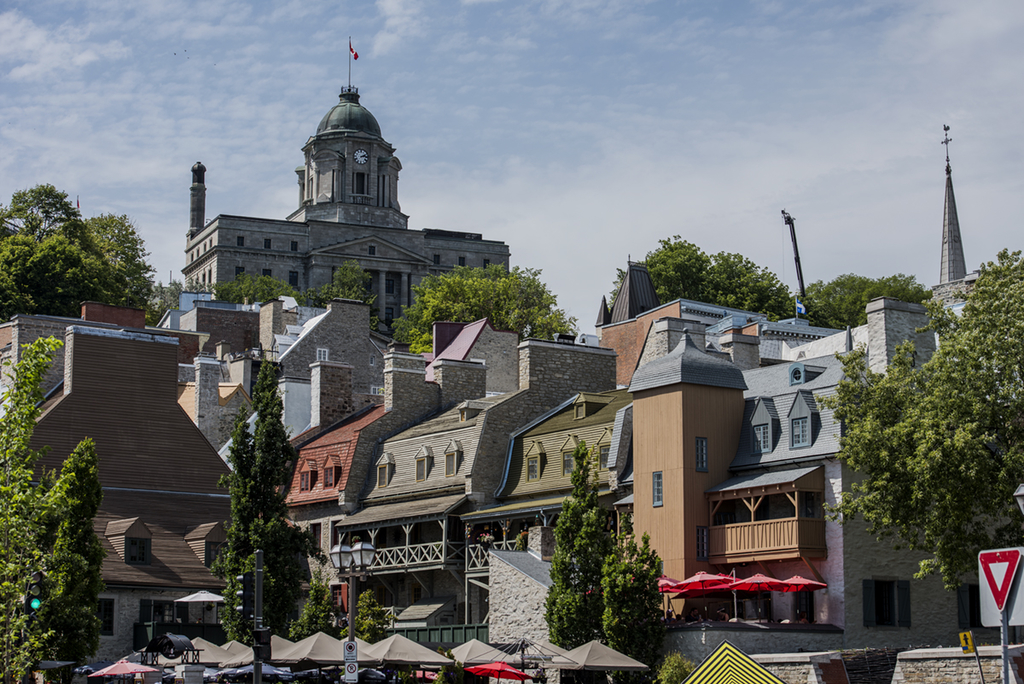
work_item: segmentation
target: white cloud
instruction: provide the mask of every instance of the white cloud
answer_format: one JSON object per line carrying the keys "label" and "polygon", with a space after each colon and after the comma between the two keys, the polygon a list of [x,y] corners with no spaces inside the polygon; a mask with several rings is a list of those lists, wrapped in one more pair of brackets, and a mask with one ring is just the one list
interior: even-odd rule
{"label": "white cloud", "polygon": [[420,3],[416,0],[377,0],[377,7],[384,20],[384,28],[375,35],[374,42],[374,50],[376,54],[383,55],[393,51],[404,41],[411,38],[423,35],[425,21]]}
{"label": "white cloud", "polygon": [[15,81],[39,81],[48,77],[55,72],[74,71],[101,60],[122,61],[130,55],[130,50],[118,40],[98,42],[88,40],[88,31],[67,22],[52,29],[42,28],[15,10],[0,14],[0,64],[9,65],[7,77]]}

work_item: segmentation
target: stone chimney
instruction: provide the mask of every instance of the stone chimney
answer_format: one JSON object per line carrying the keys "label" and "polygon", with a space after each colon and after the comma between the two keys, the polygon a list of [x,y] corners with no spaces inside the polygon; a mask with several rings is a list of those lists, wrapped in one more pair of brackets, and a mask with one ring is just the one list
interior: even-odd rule
{"label": "stone chimney", "polygon": [[327,361],[319,361],[310,364],[311,374],[311,410],[310,423],[311,427],[328,427],[351,413],[353,409],[352,392],[352,366],[344,363]]}
{"label": "stone chimney", "polygon": [[206,167],[199,161],[192,168],[193,181],[190,190],[190,218],[189,229],[190,235],[201,231],[205,225],[205,201],[206,197],[205,178]]}
{"label": "stone chimney", "polygon": [[195,395],[194,399],[195,415],[195,424],[211,443],[216,445],[215,434],[219,417],[219,386],[221,378],[221,365],[219,361],[209,356],[200,356],[195,358]]}
{"label": "stone chimney", "polygon": [[530,389],[531,403],[542,412],[556,405],[579,392],[601,392],[614,390],[616,386],[616,352],[610,349],[580,345],[555,343],[542,340],[530,339],[519,344],[519,389]]}
{"label": "stone chimney", "polygon": [[284,332],[283,314],[283,303],[280,298],[261,304],[259,315],[259,336],[260,344],[265,353],[274,350],[275,336]]}
{"label": "stone chimney", "polygon": [[549,526],[534,526],[529,528],[527,548],[529,552],[545,561],[550,561],[553,556],[555,548],[555,541],[554,528]]}
{"label": "stone chimney", "polygon": [[434,366],[434,380],[440,387],[440,405],[445,406],[471,399],[482,398],[486,396],[487,367],[484,363],[449,359],[438,359]]}
{"label": "stone chimney", "polygon": [[936,348],[934,331],[918,333],[917,329],[927,326],[929,319],[925,305],[909,303],[886,297],[880,297],[870,301],[867,305],[868,353],[868,362],[870,370],[883,373],[894,356],[896,346],[907,340],[913,341],[915,346],[915,363],[920,365],[928,361]]}
{"label": "stone chimney", "polygon": [[439,384],[425,382],[426,360],[422,355],[408,353],[408,345],[391,343],[384,357],[384,404],[387,411],[398,409],[403,411],[408,410],[420,414],[432,410],[438,406],[439,398]]}
{"label": "stone chimney", "polygon": [[695,321],[669,317],[665,317],[654,321],[649,330],[640,359],[637,365],[638,368],[650,362],[663,357],[676,348],[683,338],[688,332],[693,340],[701,350],[706,346],[705,324]]}
{"label": "stone chimney", "polygon": [[226,361],[231,352],[231,346],[229,342],[222,340],[216,344],[216,358],[221,361]]}
{"label": "stone chimney", "polygon": [[719,338],[719,342],[723,349],[729,353],[734,364],[742,370],[746,370],[760,367],[760,358],[759,337],[752,335],[743,334],[740,330],[734,329],[724,334]]}

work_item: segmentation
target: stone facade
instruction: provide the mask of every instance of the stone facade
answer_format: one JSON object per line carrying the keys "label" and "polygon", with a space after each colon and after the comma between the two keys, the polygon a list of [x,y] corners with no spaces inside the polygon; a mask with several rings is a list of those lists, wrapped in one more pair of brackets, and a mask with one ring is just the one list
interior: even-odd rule
{"label": "stone facade", "polygon": [[549,639],[545,616],[545,602],[550,584],[544,584],[524,574],[492,553],[490,557],[489,631],[488,638],[491,643],[510,643],[523,637],[536,641]]}
{"label": "stone facade", "polygon": [[[187,610],[188,622],[193,623],[201,622],[216,623],[218,619],[217,611],[223,610],[223,605],[194,603],[173,605],[174,600],[193,593],[193,589],[172,590],[150,589],[132,589],[122,588],[115,590],[104,590],[99,595],[99,599],[114,600],[114,621],[112,634],[101,634],[99,647],[92,660],[110,660],[115,661],[128,655],[133,651],[134,626],[140,619],[140,605],[143,600],[157,602],[172,603],[174,611]],[[213,605],[212,610],[206,610],[209,605]],[[177,607],[187,605],[187,609]]]}
{"label": "stone facade", "polygon": [[577,345],[568,345],[540,340],[530,339],[519,344],[519,388],[530,390],[531,401],[536,405],[551,408],[578,392],[602,392],[616,388],[616,352],[610,349]]}
{"label": "stone facade", "polygon": [[751,658],[777,677],[788,684],[849,684],[849,679],[844,662],[839,652],[805,653],[766,654],[750,656]]}
{"label": "stone facade", "polygon": [[479,398],[485,396],[489,368],[480,363],[447,359],[441,359],[434,367],[435,382],[440,386],[440,393],[439,402],[441,406],[449,406],[466,400]]}
{"label": "stone facade", "polygon": [[352,365],[328,361],[319,361],[311,364],[311,426],[329,426],[353,412],[352,372]]}
{"label": "stone facade", "polygon": [[924,305],[908,303],[885,297],[881,297],[870,301],[867,306],[869,346],[869,366],[872,371],[883,372],[895,354],[896,346],[907,340],[913,341],[915,348],[915,360],[918,366],[924,364],[934,352],[936,347],[934,331],[917,332],[930,322]]}
{"label": "stone facade", "polygon": [[[181,330],[193,331],[207,333],[208,337],[201,350],[208,353],[214,353],[217,345],[225,341],[234,352],[242,352],[259,346],[259,330],[260,314],[255,311],[217,308],[210,306],[204,306],[202,302],[196,301],[193,309],[181,313],[178,325]],[[218,353],[217,358],[223,358]]]}
{"label": "stone facade", "polygon": [[791,653],[796,651],[817,652],[842,650],[843,634],[841,629],[825,625],[795,625],[718,623],[712,622],[668,627],[661,653],[677,652],[699,664],[725,641],[747,654]]}
{"label": "stone facade", "polygon": [[[978,662],[974,655],[964,654],[960,648],[937,648],[906,651],[899,653],[891,684],[929,684],[940,681],[944,684],[978,684],[982,681],[979,671]],[[989,683],[1000,682],[1002,678],[1002,667],[1001,648],[997,646],[977,647],[984,676],[984,681]],[[1011,681],[1015,684],[1024,684],[1024,647],[1018,645],[1009,647],[1010,669]]]}
{"label": "stone facade", "polygon": [[519,365],[517,349],[518,335],[513,332],[495,330],[486,324],[469,354],[469,359],[479,359],[484,361],[487,367],[486,393],[507,393],[518,389],[518,375]]}

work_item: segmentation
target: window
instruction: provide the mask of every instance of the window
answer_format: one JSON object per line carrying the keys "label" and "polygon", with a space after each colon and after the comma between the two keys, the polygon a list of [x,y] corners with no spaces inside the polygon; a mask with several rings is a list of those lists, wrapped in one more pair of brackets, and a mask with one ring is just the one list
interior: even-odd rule
{"label": "window", "polygon": [[411,589],[411,603],[416,603],[422,599],[423,590],[422,586],[417,583],[413,582]]}
{"label": "window", "polygon": [[374,354],[370,354],[369,361],[370,368],[371,367],[375,367],[376,363],[376,358]]}
{"label": "window", "polygon": [[420,458],[416,460],[416,481],[423,481],[426,479],[428,471],[426,458]]}
{"label": "window", "polygon": [[663,474],[660,470],[652,474],[652,503],[654,507],[659,507],[663,505]]}
{"label": "window", "polygon": [[110,636],[115,634],[115,630],[114,609],[115,607],[113,598],[99,598],[97,612],[100,622],[100,634]]}
{"label": "window", "polygon": [[528,458],[527,465],[527,481],[535,481],[539,479],[540,475],[540,456],[532,456]]}
{"label": "window", "polygon": [[317,548],[320,549],[322,546],[322,527],[320,523],[312,523],[309,528],[312,537]]}
{"label": "window", "polygon": [[368,246],[368,255],[375,255],[376,253],[376,246],[372,244]]}
{"label": "window", "polygon": [[300,491],[309,491],[311,488],[311,484],[310,471],[300,472]]}
{"label": "window", "polygon": [[608,465],[610,450],[610,445],[602,445],[599,449],[599,469],[607,469]]}
{"label": "window", "polygon": [[581,419],[586,417],[586,405],[582,403],[575,406],[574,419]]}
{"label": "window", "polygon": [[439,254],[434,254],[433,257],[433,261],[434,265],[440,265],[441,261],[441,255]]}
{"label": "window", "polygon": [[291,241],[290,246],[290,251],[295,252],[299,251],[298,250],[298,242],[296,241]]}
{"label": "window", "polygon": [[299,287],[299,273],[295,271],[290,271],[288,277],[289,285],[293,287]]}
{"label": "window", "polygon": [[449,452],[445,454],[445,477],[451,477],[455,475],[457,470],[458,456],[457,452]]}
{"label": "window", "polygon": [[126,538],[125,545],[126,563],[138,565],[146,565],[150,564],[150,539],[136,538]]}
{"label": "window", "polygon": [[393,320],[394,316],[394,312],[393,307],[385,307],[385,320],[386,324],[390,326]]}
{"label": "window", "polygon": [[490,260],[488,259],[484,259],[483,262],[483,267],[486,268],[490,265]]}
{"label": "window", "polygon": [[211,567],[215,561],[225,548],[225,544],[221,542],[215,542],[207,541],[205,544],[205,552],[204,563],[206,567]]}
{"label": "window", "polygon": [[335,475],[336,467],[326,467],[324,470],[324,487],[326,488],[334,486],[335,482]]}
{"label": "window", "polygon": [[910,582],[906,580],[881,580],[867,579],[862,581],[863,617],[865,626],[890,626],[911,627],[910,602]]}
{"label": "window", "polygon": [[753,426],[754,438],[753,449],[755,453],[766,453],[771,451],[770,433],[768,424],[762,424]]}
{"label": "window", "polygon": [[707,438],[703,437],[696,437],[695,450],[695,461],[696,471],[701,472],[708,472],[708,449]]}
{"label": "window", "polygon": [[388,483],[389,467],[387,464],[378,466],[377,473],[377,487],[386,487]]}
{"label": "window", "polygon": [[696,529],[696,550],[697,560],[708,561],[709,551],[709,528],[705,526],[698,526]]}
{"label": "window", "polygon": [[792,427],[791,436],[791,447],[802,447],[810,445],[810,434],[809,425],[810,421],[809,417],[802,417],[800,418],[794,418],[791,423]]}
{"label": "window", "polygon": [[272,247],[272,240],[268,238],[264,238],[263,245],[264,249],[271,249]]}
{"label": "window", "polygon": [[262,270],[262,275],[265,276],[272,277],[272,269],[269,269],[265,268],[263,269]]}
{"label": "window", "polygon": [[395,283],[394,279],[385,279],[385,290],[386,294],[395,294]]}
{"label": "window", "polygon": [[569,476],[573,472],[574,466],[574,451],[566,451],[562,453],[562,476]]}
{"label": "window", "polygon": [[235,269],[235,275],[236,277],[244,273],[245,271],[245,267],[243,266],[236,266]]}
{"label": "window", "polygon": [[964,583],[958,589],[957,597],[958,609],[958,622],[961,629],[977,628],[982,626],[980,614],[980,592],[979,585]]}
{"label": "window", "polygon": [[463,256],[459,256],[458,259],[458,265],[461,266],[465,266],[466,264],[466,258]]}
{"label": "window", "polygon": [[337,607],[342,607],[344,598],[347,594],[347,585],[343,584],[339,585],[331,585],[332,604]]}
{"label": "window", "polygon": [[367,194],[366,173],[357,172],[353,174],[353,193],[359,195],[363,195]]}
{"label": "window", "polygon": [[329,350],[325,348],[317,348],[316,353],[316,361],[329,361]]}
{"label": "window", "polygon": [[245,242],[244,241],[244,236],[240,235],[236,237],[236,246],[240,247],[244,247]]}

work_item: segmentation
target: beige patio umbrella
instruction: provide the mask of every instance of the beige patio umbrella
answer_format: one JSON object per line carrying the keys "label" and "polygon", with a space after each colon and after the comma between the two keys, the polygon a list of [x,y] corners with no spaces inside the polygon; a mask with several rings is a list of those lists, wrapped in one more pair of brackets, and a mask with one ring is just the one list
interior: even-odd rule
{"label": "beige patio umbrella", "polygon": [[573,670],[630,671],[649,670],[648,666],[614,650],[595,640],[571,650],[563,656],[556,657],[552,661],[552,666],[560,669]]}
{"label": "beige patio umbrella", "polygon": [[511,662],[507,659],[514,657],[476,639],[472,639],[457,647],[452,649],[452,655],[456,660],[464,665],[480,665],[495,662]]}
{"label": "beige patio umbrella", "polygon": [[370,646],[360,657],[361,662],[364,656],[368,662],[393,664],[398,665],[413,665],[425,667],[440,667],[454,662],[450,659],[401,635],[396,634]]}
{"label": "beige patio umbrella", "polygon": [[[221,662],[221,668],[232,668],[245,666],[251,664],[253,660],[252,648],[243,646],[246,650],[226,661]],[[295,644],[294,643],[276,635],[271,636],[271,661],[276,662],[275,655],[284,653]]]}
{"label": "beige patio umbrella", "polygon": [[[235,657],[235,654],[201,637],[197,637],[190,640],[194,648],[200,651],[198,663],[206,665],[217,665],[222,662]],[[183,657],[173,658],[167,658],[163,656],[159,656],[158,661],[162,667],[168,667],[181,664]]]}
{"label": "beige patio umbrella", "polygon": [[[344,664],[344,642],[322,632],[318,633],[294,643],[292,646],[273,657],[273,663],[283,665],[297,665],[299,670],[327,667]],[[356,637],[358,655],[362,656],[363,651],[372,645]],[[361,656],[359,660],[367,660]]]}

